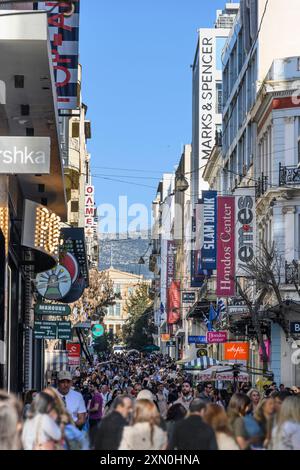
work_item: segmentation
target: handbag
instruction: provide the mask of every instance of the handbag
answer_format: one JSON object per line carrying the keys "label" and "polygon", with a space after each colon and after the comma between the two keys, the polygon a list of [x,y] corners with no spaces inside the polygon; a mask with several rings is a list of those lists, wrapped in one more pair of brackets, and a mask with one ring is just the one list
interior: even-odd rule
{"label": "handbag", "polygon": [[48,450],[46,451],[60,450],[61,448],[60,444],[52,439],[48,440],[43,443],[40,442],[40,437],[42,425],[42,416],[41,416],[38,423],[36,436],[32,451],[33,450],[39,451]]}

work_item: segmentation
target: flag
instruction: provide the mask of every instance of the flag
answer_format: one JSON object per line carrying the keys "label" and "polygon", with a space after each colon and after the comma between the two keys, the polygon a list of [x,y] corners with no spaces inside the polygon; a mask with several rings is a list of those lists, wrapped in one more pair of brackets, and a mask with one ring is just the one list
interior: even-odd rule
{"label": "flag", "polygon": [[218,317],[218,313],[215,310],[212,304],[210,304],[209,315],[209,320],[211,323]]}
{"label": "flag", "polygon": [[223,314],[226,312],[226,307],[224,303],[223,299],[218,299],[217,304],[217,318],[215,319],[219,319],[222,315]]}
{"label": "flag", "polygon": [[161,302],[160,306],[160,310],[161,314],[163,314],[165,310],[164,311],[164,306],[162,302]]}

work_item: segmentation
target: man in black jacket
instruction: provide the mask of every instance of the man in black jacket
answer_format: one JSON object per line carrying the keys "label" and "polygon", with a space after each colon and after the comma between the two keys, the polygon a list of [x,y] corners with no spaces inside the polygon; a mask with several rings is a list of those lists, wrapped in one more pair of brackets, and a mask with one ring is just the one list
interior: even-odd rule
{"label": "man in black jacket", "polygon": [[206,404],[205,402],[199,399],[194,399],[191,403],[188,417],[176,423],[171,439],[168,446],[168,449],[173,450],[218,450],[215,434],[212,428],[203,421],[201,416],[205,410]]}
{"label": "man in black jacket", "polygon": [[112,411],[102,419],[95,433],[95,450],[118,450],[121,440],[124,427],[128,424],[130,414],[132,411],[132,402],[129,397],[120,395],[116,397],[112,405]]}

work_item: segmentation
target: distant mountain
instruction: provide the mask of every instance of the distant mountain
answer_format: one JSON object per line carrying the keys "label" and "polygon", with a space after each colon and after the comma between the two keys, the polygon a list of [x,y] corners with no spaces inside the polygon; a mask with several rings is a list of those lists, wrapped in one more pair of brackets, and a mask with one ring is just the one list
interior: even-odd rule
{"label": "distant mountain", "polygon": [[[112,266],[116,269],[138,275],[142,275],[149,280],[154,276],[149,270],[149,257],[151,250],[151,246],[148,246],[151,240],[149,231],[144,231],[139,234],[108,234],[104,239],[103,235],[99,240],[100,256],[99,270],[105,270]],[[145,264],[140,264],[138,263],[141,257],[145,259]]]}

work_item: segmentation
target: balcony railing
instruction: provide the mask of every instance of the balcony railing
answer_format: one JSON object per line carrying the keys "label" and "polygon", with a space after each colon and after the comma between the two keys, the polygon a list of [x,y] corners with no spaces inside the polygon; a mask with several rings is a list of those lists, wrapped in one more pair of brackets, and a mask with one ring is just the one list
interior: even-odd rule
{"label": "balcony railing", "polygon": [[285,284],[299,284],[300,276],[300,266],[297,261],[290,262],[292,263],[285,262]]}
{"label": "balcony railing", "polygon": [[256,199],[260,198],[268,189],[268,176],[266,176],[262,173],[260,177],[257,180],[257,182],[255,192]]}
{"label": "balcony railing", "polygon": [[300,167],[296,166],[282,166],[284,165],[279,164],[279,186],[287,186],[300,185]]}

